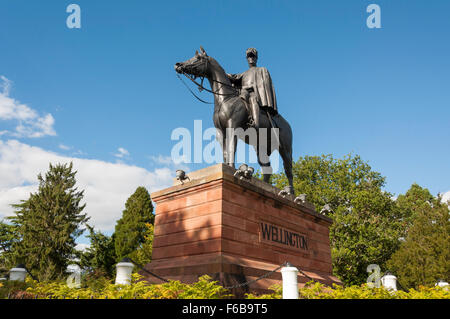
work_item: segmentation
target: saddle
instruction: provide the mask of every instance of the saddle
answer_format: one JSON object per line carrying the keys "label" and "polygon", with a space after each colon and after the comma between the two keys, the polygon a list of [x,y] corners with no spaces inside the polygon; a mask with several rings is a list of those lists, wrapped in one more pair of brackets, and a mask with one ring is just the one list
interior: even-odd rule
{"label": "saddle", "polygon": [[[272,108],[266,107],[260,107],[260,113],[265,114],[263,115],[268,116],[267,113],[271,114],[270,115],[271,121],[269,120],[272,124],[274,128],[279,128],[278,123],[277,125],[276,118],[278,114],[279,113]],[[241,100],[243,101],[247,111],[248,116],[246,126],[247,128],[252,127],[254,127],[255,122],[252,116],[252,114],[249,101],[242,96],[240,96]]]}

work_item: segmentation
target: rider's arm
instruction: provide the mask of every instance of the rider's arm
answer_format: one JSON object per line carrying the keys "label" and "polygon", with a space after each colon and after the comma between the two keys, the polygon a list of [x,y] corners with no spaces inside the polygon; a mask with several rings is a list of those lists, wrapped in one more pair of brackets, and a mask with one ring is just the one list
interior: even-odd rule
{"label": "rider's arm", "polygon": [[242,72],[241,74],[228,74],[227,72],[227,77],[229,78],[232,83],[236,82],[240,80],[241,80],[242,76]]}
{"label": "rider's arm", "polygon": [[233,86],[239,88],[241,85],[242,74],[227,74],[227,76],[231,82]]}

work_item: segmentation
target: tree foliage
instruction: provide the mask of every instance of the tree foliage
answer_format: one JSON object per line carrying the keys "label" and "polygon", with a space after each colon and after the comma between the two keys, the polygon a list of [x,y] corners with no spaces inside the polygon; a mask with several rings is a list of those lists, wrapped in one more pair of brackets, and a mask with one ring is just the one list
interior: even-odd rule
{"label": "tree foliage", "polygon": [[428,189],[422,187],[415,183],[411,187],[404,195],[400,194],[396,200],[396,204],[402,217],[403,222],[402,224],[403,228],[402,237],[406,235],[408,230],[411,226],[419,211],[423,210],[424,208],[427,209],[434,199],[434,197]]}
{"label": "tree foliage", "polygon": [[125,205],[125,209],[122,214],[122,218],[117,221],[115,229],[115,248],[117,260],[118,261],[125,257],[129,257],[133,252],[146,242],[146,236],[148,232],[147,224],[153,224],[154,222],[153,207],[149,192],[143,187],[138,187],[134,193],[129,197]]}
{"label": "tree foliage", "polygon": [[[366,267],[370,264],[377,264],[382,268],[393,253],[398,248],[402,218],[390,194],[381,189],[385,184],[385,179],[380,173],[373,171],[371,167],[358,156],[347,155],[342,159],[334,159],[332,155],[324,155],[320,156],[306,156],[293,163],[294,187],[297,194],[307,194],[307,200],[313,204],[319,213],[327,203],[332,208],[323,213],[332,218],[334,222],[330,229],[330,238],[334,273],[347,285],[364,283],[367,277]],[[280,189],[288,184],[284,174],[274,175],[272,180]]]}
{"label": "tree foliage", "polygon": [[150,223],[146,223],[146,231],[144,235],[144,241],[140,244],[136,250],[129,254],[133,261],[134,261],[140,265],[145,265],[151,262],[152,252],[154,233],[154,225]]}
{"label": "tree foliage", "polygon": [[17,227],[8,223],[0,221],[0,275],[8,271],[13,265],[14,260],[12,254],[11,250],[15,242],[17,242]]}
{"label": "tree foliage", "polygon": [[87,225],[89,232],[88,238],[90,239],[90,246],[85,251],[80,254],[80,266],[84,269],[86,269],[91,272],[94,271],[102,274],[107,277],[112,277],[115,271],[116,258],[115,251],[114,236],[107,236],[99,231],[95,231],[93,227]]}
{"label": "tree foliage", "polygon": [[15,209],[15,216],[9,217],[17,231],[18,240],[11,249],[14,254],[15,261],[24,263],[28,269],[42,280],[54,279],[63,274],[67,267],[68,263],[73,256],[76,238],[84,232],[80,226],[89,219],[85,214],[81,214],[86,205],[80,204],[84,194],[75,187],[76,181],[72,163],[64,164],[49,165],[49,169],[44,176],[38,175],[39,186],[37,192],[30,194],[29,199],[23,201],[19,204],[12,205]]}
{"label": "tree foliage", "polygon": [[413,185],[403,198],[399,198],[399,205],[411,211],[407,214],[414,216],[411,226],[407,228],[405,240],[389,261],[388,266],[397,276],[400,284],[404,287],[417,287],[420,285],[432,285],[440,279],[448,280],[450,276],[450,213],[448,205],[441,202],[441,197],[435,198],[428,196],[429,192],[417,185]]}

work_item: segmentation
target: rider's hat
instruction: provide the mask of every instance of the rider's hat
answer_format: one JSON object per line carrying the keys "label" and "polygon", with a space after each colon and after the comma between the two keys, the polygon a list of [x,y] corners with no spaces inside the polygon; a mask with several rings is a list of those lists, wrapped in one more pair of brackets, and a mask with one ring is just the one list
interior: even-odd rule
{"label": "rider's hat", "polygon": [[246,57],[250,56],[248,55],[253,55],[257,58],[258,57],[258,53],[256,49],[254,48],[248,48],[246,51]]}

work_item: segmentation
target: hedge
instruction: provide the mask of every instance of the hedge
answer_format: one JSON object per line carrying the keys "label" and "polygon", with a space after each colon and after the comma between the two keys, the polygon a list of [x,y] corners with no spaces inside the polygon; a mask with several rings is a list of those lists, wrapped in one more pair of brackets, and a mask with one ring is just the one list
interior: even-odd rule
{"label": "hedge", "polygon": [[[203,276],[194,284],[185,284],[178,281],[172,281],[162,284],[147,284],[139,274],[133,274],[131,285],[116,285],[112,282],[105,279],[99,280],[79,288],[69,288],[66,282],[55,281],[51,282],[39,283],[28,278],[25,283],[11,282],[0,283],[0,298],[31,299],[221,299],[233,297],[228,290],[219,285],[217,281],[212,281],[209,276]],[[328,287],[319,283],[309,282],[304,287],[299,289],[299,298],[304,299],[450,299],[450,292],[448,288],[434,287],[420,287],[416,290],[412,289],[408,292],[400,291],[394,292],[381,288],[371,288],[366,285],[345,287],[339,286]],[[282,290],[280,285],[271,286],[272,293],[262,295],[246,294],[247,299],[282,299]]]}

